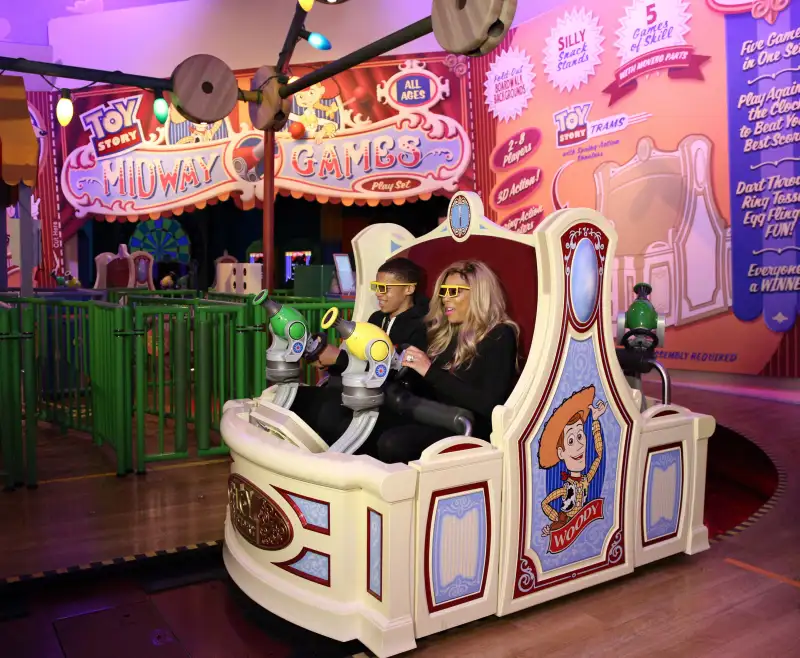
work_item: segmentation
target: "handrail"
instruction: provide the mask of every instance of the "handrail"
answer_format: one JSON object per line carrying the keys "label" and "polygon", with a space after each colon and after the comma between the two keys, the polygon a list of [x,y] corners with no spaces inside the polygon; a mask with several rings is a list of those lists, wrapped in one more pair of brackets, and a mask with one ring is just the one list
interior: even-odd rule
{"label": "handrail", "polygon": [[670,376],[666,368],[658,361],[653,358],[650,362],[652,366],[660,375],[662,384],[662,404],[667,405],[671,403],[671,381]]}

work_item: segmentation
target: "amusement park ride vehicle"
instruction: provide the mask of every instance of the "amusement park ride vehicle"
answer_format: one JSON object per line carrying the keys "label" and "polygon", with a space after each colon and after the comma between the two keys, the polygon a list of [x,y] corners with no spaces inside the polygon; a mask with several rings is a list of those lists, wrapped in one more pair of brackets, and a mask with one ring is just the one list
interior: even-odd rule
{"label": "amusement park ride vehicle", "polygon": [[[300,312],[264,298],[272,341],[267,354],[267,377],[274,385],[255,400],[233,400],[225,404],[220,430],[232,456],[223,560],[231,577],[251,599],[290,622],[340,641],[358,639],[379,656],[391,656],[416,647],[416,639],[493,614],[506,615],[630,573],[634,568],[676,553],[694,554],[709,547],[703,516],[707,445],[716,421],[669,402],[669,376],[655,359],[655,348],[663,343],[664,322],[647,299],[648,287],[637,285],[638,299],[613,330],[611,273],[618,237],[610,222],[593,209],[563,209],[548,216],[530,236],[504,230],[486,219],[479,195],[456,191],[451,200],[447,222],[420,239],[391,223],[372,225],[353,240],[357,280],[353,322],[326,313],[322,327],[335,329],[350,360],[341,380],[342,404],[353,410],[353,422],[331,447],[291,410],[299,382],[300,359],[314,360],[325,340],[311,332]],[[472,438],[470,412],[419,399],[388,381],[389,371],[401,362],[386,333],[365,321],[376,304],[368,285],[383,262],[398,255],[413,259],[431,282],[450,263],[464,258],[486,262],[505,284],[510,317],[520,326],[520,374],[510,398],[493,410],[491,441]],[[517,0],[433,0],[432,15],[292,82],[284,73],[306,13],[298,9],[277,67],[263,67],[255,74],[249,99],[252,124],[268,134],[286,123],[290,94],[432,31],[445,51],[474,56],[488,53],[501,43],[512,23]],[[228,114],[242,93],[226,65],[208,56],[196,56],[179,65],[171,79],[179,109],[188,119],[210,121]],[[382,406],[390,406],[419,422],[449,427],[453,436],[433,444],[410,464],[386,464],[355,452],[372,430]],[[662,400],[644,398],[640,376],[653,368],[662,376]]]}
{"label": "amusement park ride vehicle", "polygon": [[[668,374],[655,360],[654,349],[663,343],[663,321],[648,300],[649,285],[636,285],[637,299],[615,326],[611,314],[611,283],[606,264],[612,262],[618,237],[609,221],[591,209],[567,209],[553,213],[529,236],[504,230],[485,218],[480,196],[458,191],[450,202],[449,221],[418,240],[397,225],[372,225],[353,240],[358,285],[352,323],[325,316],[342,337],[352,365],[342,377],[342,403],[354,410],[354,423],[331,449],[291,409],[292,395],[284,388],[298,385],[300,356],[314,357],[321,345],[298,312],[267,300],[273,342],[268,355],[268,374],[275,385],[255,400],[228,401],[220,428],[232,455],[224,560],[230,576],[251,599],[288,621],[340,641],[358,639],[379,656],[390,656],[416,647],[416,639],[489,615],[503,616],[629,573],[635,568],[676,553],[694,554],[709,547],[703,515],[707,441],[715,429],[715,419],[670,403]],[[520,326],[521,375],[509,399],[493,411],[491,443],[471,438],[469,413],[436,403],[405,399],[404,412],[417,421],[452,427],[453,436],[430,446],[415,462],[391,465],[354,453],[382,405],[397,404],[385,377],[399,361],[387,335],[365,321],[375,306],[369,285],[381,263],[394,256],[408,256],[422,267],[429,282],[453,260],[483,260],[505,283],[510,315]],[[662,400],[643,397],[640,375],[654,368],[663,376]],[[568,432],[585,442],[583,454],[570,456],[563,443]]]}

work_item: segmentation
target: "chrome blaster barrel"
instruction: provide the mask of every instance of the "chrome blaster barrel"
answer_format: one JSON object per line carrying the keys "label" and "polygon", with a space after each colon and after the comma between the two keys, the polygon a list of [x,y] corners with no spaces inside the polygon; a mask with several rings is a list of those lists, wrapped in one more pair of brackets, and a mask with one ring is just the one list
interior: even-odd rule
{"label": "chrome blaster barrel", "polygon": [[394,349],[388,335],[380,328],[372,324],[347,320],[341,317],[338,309],[333,307],[323,317],[322,330],[333,328],[343,340],[343,347],[348,355],[348,366],[342,374],[342,404],[355,412],[347,430],[329,450],[336,452],[353,453],[365,442],[377,421],[379,408],[384,402],[383,386],[386,381],[394,353]]}

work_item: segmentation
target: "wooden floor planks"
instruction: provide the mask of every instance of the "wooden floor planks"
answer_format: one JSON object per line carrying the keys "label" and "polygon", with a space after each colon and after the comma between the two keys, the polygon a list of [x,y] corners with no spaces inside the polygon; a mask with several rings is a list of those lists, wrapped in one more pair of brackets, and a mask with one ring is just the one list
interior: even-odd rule
{"label": "wooden floor planks", "polygon": [[[676,386],[673,401],[716,416],[718,422],[750,438],[768,453],[782,474],[781,494],[770,511],[741,533],[712,544],[711,550],[695,557],[680,556],[648,566],[622,579],[504,618],[492,618],[422,640],[417,656],[513,658],[595,656],[706,656],[759,658],[794,654],[800,629],[800,578],[800,406]],[[227,459],[206,462],[153,466],[145,477],[98,476],[44,484],[34,491],[21,490],[0,496],[0,578],[220,539],[226,504]],[[57,449],[47,459],[61,459],[52,469],[62,475],[73,472],[68,450]],[[101,456],[81,473],[90,476],[104,464]],[[48,639],[42,637],[42,656],[49,654]],[[791,582],[774,579],[766,570]]]}

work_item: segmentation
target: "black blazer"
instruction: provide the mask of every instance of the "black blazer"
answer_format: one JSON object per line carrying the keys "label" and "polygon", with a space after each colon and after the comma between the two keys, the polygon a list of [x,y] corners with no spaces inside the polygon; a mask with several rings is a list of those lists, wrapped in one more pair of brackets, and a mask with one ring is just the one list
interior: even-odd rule
{"label": "black blazer", "polygon": [[488,441],[491,433],[491,417],[493,409],[507,400],[517,380],[517,337],[513,328],[506,323],[495,326],[478,344],[476,355],[469,364],[449,370],[443,368],[453,357],[457,342],[457,336],[444,352],[435,358],[424,379],[431,398],[441,403],[466,409],[474,413],[476,421],[473,434],[477,437]]}

